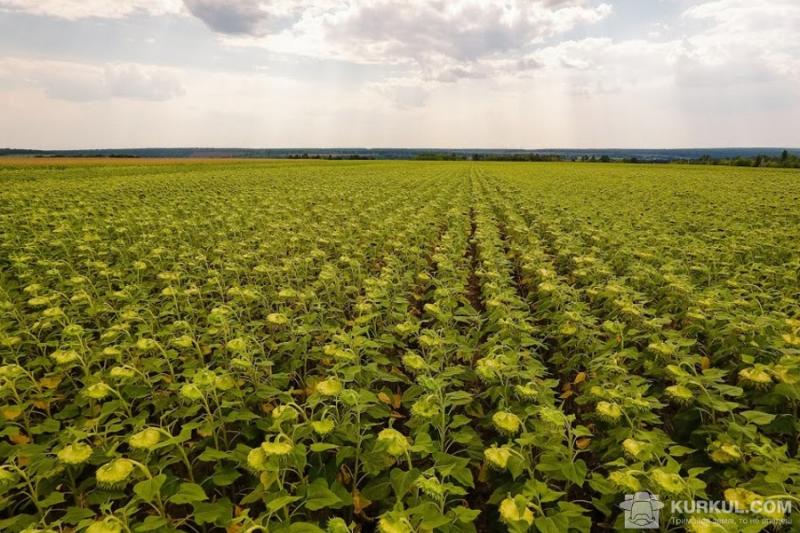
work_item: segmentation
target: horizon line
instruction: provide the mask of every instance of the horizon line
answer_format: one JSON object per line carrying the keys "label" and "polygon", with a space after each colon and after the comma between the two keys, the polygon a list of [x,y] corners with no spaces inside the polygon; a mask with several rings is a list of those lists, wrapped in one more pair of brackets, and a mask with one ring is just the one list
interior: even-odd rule
{"label": "horizon line", "polygon": [[644,151],[716,150],[800,150],[800,146],[724,146],[640,147],[600,147],[596,148],[574,147],[540,147],[534,148],[512,147],[418,147],[384,146],[373,147],[359,146],[284,146],[278,147],[214,146],[162,146],[152,145],[150,146],[59,148],[5,147],[0,147],[0,151],[18,151],[61,152],[122,150],[286,150],[367,150],[371,151],[384,150],[429,151],[439,150],[472,151],[476,150],[485,151],[592,151],[615,150]]}

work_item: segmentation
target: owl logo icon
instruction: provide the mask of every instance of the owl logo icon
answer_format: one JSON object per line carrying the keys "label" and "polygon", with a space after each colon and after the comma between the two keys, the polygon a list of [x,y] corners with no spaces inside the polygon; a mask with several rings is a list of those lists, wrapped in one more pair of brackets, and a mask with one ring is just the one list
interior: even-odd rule
{"label": "owl logo icon", "polygon": [[648,492],[637,492],[634,494],[626,494],[624,501],[617,506],[624,511],[624,516],[625,528],[632,529],[658,529],[660,511],[664,506],[657,495],[652,494]]}

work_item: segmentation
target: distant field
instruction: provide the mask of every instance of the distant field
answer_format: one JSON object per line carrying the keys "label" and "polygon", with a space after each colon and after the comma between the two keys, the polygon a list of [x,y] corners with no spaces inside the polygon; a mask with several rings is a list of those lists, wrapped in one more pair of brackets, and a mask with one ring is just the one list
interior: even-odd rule
{"label": "distant field", "polygon": [[782,518],[800,523],[800,421],[800,171],[618,164],[224,160],[27,159],[0,160],[0,530],[85,527],[105,515],[126,531],[331,531],[583,531],[621,528],[624,495],[648,490],[665,502],[661,521],[683,517],[668,502],[709,498],[744,508],[762,500],[794,502],[793,510],[763,506],[755,513],[688,514],[694,531],[780,531]]}

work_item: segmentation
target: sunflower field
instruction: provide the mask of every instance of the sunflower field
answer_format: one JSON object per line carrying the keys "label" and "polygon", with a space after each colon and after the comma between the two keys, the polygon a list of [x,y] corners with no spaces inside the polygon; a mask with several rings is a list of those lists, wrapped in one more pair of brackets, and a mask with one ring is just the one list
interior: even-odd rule
{"label": "sunflower field", "polygon": [[[647,491],[666,503],[660,514],[663,530],[704,532],[782,531],[800,527],[800,174],[791,170],[579,163],[144,161],[0,160],[0,531],[52,531],[100,533],[177,531],[381,533],[502,531],[583,532],[621,529],[625,495]],[[719,500],[727,506],[684,516],[669,505],[670,500]],[[767,498],[791,503],[778,509],[750,505]]]}

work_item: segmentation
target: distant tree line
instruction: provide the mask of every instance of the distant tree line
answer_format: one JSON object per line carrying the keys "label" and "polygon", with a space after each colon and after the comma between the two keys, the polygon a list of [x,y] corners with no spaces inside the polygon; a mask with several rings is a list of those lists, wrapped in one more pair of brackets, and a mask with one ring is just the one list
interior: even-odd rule
{"label": "distant tree line", "polygon": [[113,159],[118,158],[122,159],[133,158],[140,158],[140,155],[122,153],[100,154],[79,153],[74,155],[60,154],[36,154],[32,156],[35,158],[111,158]]}
{"label": "distant tree line", "polygon": [[[490,161],[533,162],[560,162],[564,161],[598,163],[622,162],[629,163],[640,163],[639,159],[635,157],[629,158],[613,158],[608,155],[587,155],[568,157],[557,154],[545,154],[525,152],[521,153],[473,153],[451,152],[424,152],[416,155],[414,159],[428,161]],[[647,162],[668,162],[671,160],[647,160]]]}
{"label": "distant tree line", "polygon": [[375,159],[374,157],[357,154],[344,154],[340,155],[336,154],[316,154],[303,153],[299,154],[290,154],[286,157],[289,159],[305,159],[328,160],[371,160]]}
{"label": "distant tree line", "polygon": [[654,164],[698,164],[728,166],[752,167],[789,168],[800,168],[800,156],[788,152],[788,150],[783,150],[782,154],[778,157],[763,154],[750,157],[740,156],[733,158],[715,158],[707,155],[694,159],[640,159],[636,157],[624,158],[613,158],[608,155],[591,155],[585,154],[580,156],[568,157],[556,154],[520,153],[507,154],[448,152],[426,152],[417,154],[414,159],[428,161],[506,161],[529,162],[554,162],[565,161],[595,163],[609,163],[613,162],[635,164],[645,163]]}
{"label": "distant tree line", "polygon": [[719,165],[746,167],[794,168],[800,168],[800,156],[791,153],[784,149],[779,157],[770,156],[761,154],[753,157],[719,158],[713,158],[709,155],[705,155],[698,159],[688,160],[673,161],[673,163]]}
{"label": "distant tree line", "polygon": [[451,152],[424,152],[416,155],[414,159],[425,161],[463,161],[467,160],[476,161],[507,161],[530,162],[554,162],[568,160],[559,155],[553,154],[523,153],[514,153],[510,154],[498,153],[473,153]]}
{"label": "distant tree line", "polygon": [[437,161],[498,161],[521,162],[553,162],[566,161],[592,163],[671,164],[690,164],[750,167],[800,168],[800,152],[791,153],[787,150],[773,150],[768,154],[759,154],[752,149],[742,149],[738,154],[736,149],[710,149],[708,154],[702,155],[704,151],[696,150],[683,151],[680,155],[669,155],[679,150],[611,150],[604,154],[602,150],[574,150],[554,150],[543,153],[521,150],[468,150],[460,149],[446,150],[385,148],[381,149],[246,149],[186,148],[63,150],[47,151],[39,150],[0,148],[0,157],[13,156],[52,158],[69,157],[135,158],[140,157],[171,158],[255,158],[333,160],[406,160]]}

